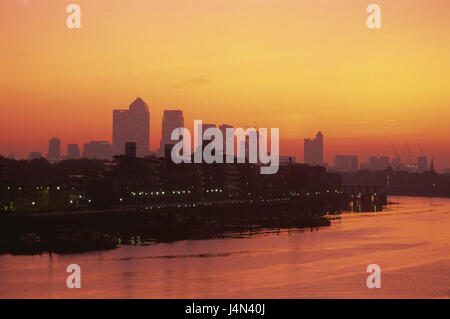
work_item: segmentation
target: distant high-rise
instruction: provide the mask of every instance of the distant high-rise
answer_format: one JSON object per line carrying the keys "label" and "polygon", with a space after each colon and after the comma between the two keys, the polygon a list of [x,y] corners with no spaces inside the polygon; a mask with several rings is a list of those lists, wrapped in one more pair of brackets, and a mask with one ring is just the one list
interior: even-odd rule
{"label": "distant high-rise", "polygon": [[[219,126],[220,131],[221,130],[223,137],[223,153],[226,153],[226,146],[228,141],[230,141],[234,142],[234,134],[232,138],[228,139],[227,140],[226,129],[228,128],[232,128],[234,127],[226,124],[223,124]],[[233,154],[235,150],[233,148]],[[233,143],[233,147],[234,147],[234,143]]]}
{"label": "distant high-rise", "polygon": [[377,156],[371,156],[369,159],[369,169],[373,171],[386,170],[389,165],[389,157],[387,156],[375,157]]}
{"label": "distant high-rise", "polygon": [[8,155],[8,159],[15,160],[15,153],[9,153]]}
{"label": "distant high-rise", "polygon": [[136,152],[138,157],[143,157],[149,154],[150,122],[150,115],[148,105],[139,97],[131,103],[128,110],[113,110],[113,151],[114,155],[121,155],[125,154],[125,142],[136,142]]}
{"label": "distant high-rise", "polygon": [[61,151],[60,153],[61,147],[61,141],[57,137],[53,137],[53,138],[49,140],[49,149],[48,153],[47,158],[49,161],[56,161],[60,160],[61,156]]}
{"label": "distant high-rise", "polygon": [[36,152],[30,152],[28,158],[29,161],[42,158],[42,156],[41,152],[40,152],[34,151]]}
{"label": "distant high-rise", "polygon": [[67,159],[79,159],[80,157],[80,152],[79,145],[77,144],[68,144],[67,149]]}
{"label": "distant high-rise", "polygon": [[174,129],[179,128],[184,128],[184,119],[182,110],[164,110],[162,121],[162,134],[161,136],[160,147],[158,151],[158,156],[164,156],[165,150],[165,145],[171,145],[176,143],[177,141],[171,141],[171,135]]}
{"label": "distant high-rise", "polygon": [[[83,158],[98,159],[104,159],[109,160],[112,158],[113,152],[112,147],[110,143],[106,141],[91,141],[91,142],[84,144],[83,152],[82,156]],[[124,144],[124,149],[125,147],[125,142]]]}
{"label": "distant high-rise", "polygon": [[382,170],[386,170],[389,166],[390,158],[387,156],[381,156],[379,159],[379,169]]}
{"label": "distant high-rise", "polygon": [[[212,140],[211,141],[205,140],[202,141],[204,135],[206,130],[210,128],[216,128],[216,125],[214,124],[205,124],[201,123],[203,124],[199,124],[198,128],[199,132],[198,140],[197,141],[198,145],[202,144],[202,153],[204,149]],[[201,131],[201,136],[200,134]],[[197,151],[199,150],[194,150]]]}
{"label": "distant high-rise", "polygon": [[369,159],[369,169],[373,171],[379,170],[378,169],[378,157],[374,156],[371,156]]}
{"label": "distant high-rise", "polygon": [[428,170],[428,161],[427,157],[423,156],[421,156],[417,158],[417,168],[418,172],[424,172]]}
{"label": "distant high-rise", "polygon": [[369,170],[369,163],[365,162],[364,162],[360,164],[360,170]]}
{"label": "distant high-rise", "polygon": [[336,155],[335,160],[335,170],[339,172],[353,172],[358,170],[358,161],[357,156],[353,155],[345,156],[340,155]]}
{"label": "distant high-rise", "polygon": [[204,136],[205,131],[210,128],[216,128],[216,125],[214,124],[203,124],[203,122],[200,126],[201,131],[202,129],[202,133]]}
{"label": "distant high-rise", "polygon": [[304,163],[314,165],[323,165],[323,148],[324,150],[323,141],[323,134],[319,131],[316,135],[315,139],[311,140],[312,139],[305,139],[304,142]]}
{"label": "distant high-rise", "polygon": [[[256,160],[259,164],[259,129],[256,129],[256,127],[254,133],[249,133],[249,135],[246,135],[245,138],[245,158],[249,160],[250,160],[250,156],[251,152],[250,151],[250,147],[255,148],[256,152]],[[256,145],[252,145],[250,144],[255,143],[256,141]],[[254,136],[256,136],[256,139],[254,139]],[[251,141],[255,140],[254,141],[254,142]]]}

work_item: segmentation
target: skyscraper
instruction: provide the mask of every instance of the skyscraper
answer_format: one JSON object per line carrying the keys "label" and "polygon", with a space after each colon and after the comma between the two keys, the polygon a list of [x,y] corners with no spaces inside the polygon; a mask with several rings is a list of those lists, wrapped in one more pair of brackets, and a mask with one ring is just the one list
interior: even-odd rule
{"label": "skyscraper", "polygon": [[304,163],[314,165],[323,165],[323,134],[319,131],[316,135],[315,139],[311,140],[312,139],[305,139],[304,142]]}
{"label": "skyscraper", "polygon": [[125,142],[136,142],[136,152],[138,157],[143,157],[149,154],[150,122],[150,115],[148,105],[139,97],[131,103],[128,110],[113,110],[113,149],[114,155],[121,155],[125,154]]}
{"label": "skyscraper", "polygon": [[126,142],[125,145],[125,156],[127,157],[131,157],[135,158],[136,156],[136,143],[134,142]]}
{"label": "skyscraper", "polygon": [[47,157],[47,159],[51,162],[59,161],[61,156],[60,151],[61,141],[57,137],[53,137],[53,138],[49,140],[49,149]]}
{"label": "skyscraper", "polygon": [[339,172],[354,172],[358,170],[358,161],[357,156],[353,155],[346,155],[344,156],[340,155],[336,155],[335,160],[335,170]]}
{"label": "skyscraper", "polygon": [[[223,153],[227,154],[226,153],[226,146],[227,142],[232,142],[234,143],[234,134],[232,138],[228,139],[227,140],[226,129],[228,128],[232,128],[234,127],[226,124],[223,124],[219,126],[220,131],[221,130],[223,137]],[[233,154],[235,150],[233,148]],[[234,144],[233,145],[234,148]]]}
{"label": "skyscraper", "polygon": [[80,151],[79,146],[78,144],[68,144],[67,151],[67,159],[79,159],[80,155]]}
{"label": "skyscraper", "polygon": [[162,121],[162,132],[160,144],[160,147],[158,151],[158,156],[164,156],[165,150],[165,145],[171,145],[176,143],[176,141],[172,141],[171,138],[172,131],[177,128],[184,128],[184,119],[182,110],[164,110]]}
{"label": "skyscraper", "polygon": [[[84,158],[99,159],[103,159],[110,160],[112,157],[112,147],[110,143],[106,141],[90,141],[89,143],[85,143],[84,145],[82,157]],[[125,148],[125,141],[124,143],[124,150]]]}
{"label": "skyscraper", "polygon": [[[214,124],[205,124],[201,123],[203,124],[199,124],[198,128],[199,134],[197,142],[198,142],[198,145],[202,144],[202,153],[204,149],[214,138],[210,141],[206,140],[203,140],[204,134],[205,136],[205,131],[210,128],[216,128],[216,125]],[[201,131],[201,136],[200,134]]]}

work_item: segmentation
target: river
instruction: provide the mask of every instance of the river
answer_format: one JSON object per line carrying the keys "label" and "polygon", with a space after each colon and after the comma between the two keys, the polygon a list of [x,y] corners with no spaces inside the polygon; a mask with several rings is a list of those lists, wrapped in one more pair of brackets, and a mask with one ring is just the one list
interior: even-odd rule
{"label": "river", "polygon": [[[0,255],[0,298],[450,298],[450,198],[389,197],[389,204],[379,213],[345,213],[333,216],[331,226],[314,229],[292,230],[269,230],[253,234],[237,234],[231,237],[202,240],[191,240],[135,246],[125,245],[114,250],[67,255],[49,254],[25,256]],[[78,264],[81,268],[81,289],[69,289],[66,285],[66,267],[70,264]],[[381,269],[381,288],[368,289],[366,283],[367,275],[366,268],[369,264],[378,264]]]}

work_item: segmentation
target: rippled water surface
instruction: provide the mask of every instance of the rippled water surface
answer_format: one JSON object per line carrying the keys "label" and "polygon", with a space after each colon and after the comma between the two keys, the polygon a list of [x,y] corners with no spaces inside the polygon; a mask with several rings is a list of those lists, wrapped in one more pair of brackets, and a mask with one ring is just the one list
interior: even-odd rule
{"label": "rippled water surface", "polygon": [[[123,246],[115,250],[66,255],[0,256],[0,298],[245,298],[450,298],[450,199],[435,198],[389,197],[390,204],[380,213],[346,213],[339,216],[332,216],[332,226],[318,229],[269,231],[250,236],[246,234],[225,239],[191,240],[145,246]],[[81,267],[82,289],[67,289],[66,284],[66,266],[70,264],[77,264]],[[370,264],[378,264],[381,268],[381,289],[368,289],[366,285],[366,267]]]}

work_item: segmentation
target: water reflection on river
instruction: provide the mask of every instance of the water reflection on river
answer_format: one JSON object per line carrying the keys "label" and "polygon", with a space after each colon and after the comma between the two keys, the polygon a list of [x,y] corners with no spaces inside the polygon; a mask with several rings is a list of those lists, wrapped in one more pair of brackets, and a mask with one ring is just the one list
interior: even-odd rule
{"label": "water reflection on river", "polygon": [[[81,297],[92,298],[346,298],[450,298],[450,199],[433,198],[390,197],[391,204],[384,211],[375,213],[347,213],[332,217],[332,226],[318,229],[269,231],[250,236],[245,234],[231,238],[200,240],[191,240],[142,246],[122,246],[115,250],[68,255],[0,256],[0,298],[77,298]],[[73,263],[80,264],[82,272],[82,289],[68,289],[66,285],[66,266]],[[382,289],[368,289],[366,285],[366,266],[374,263],[380,265],[382,272]]]}

